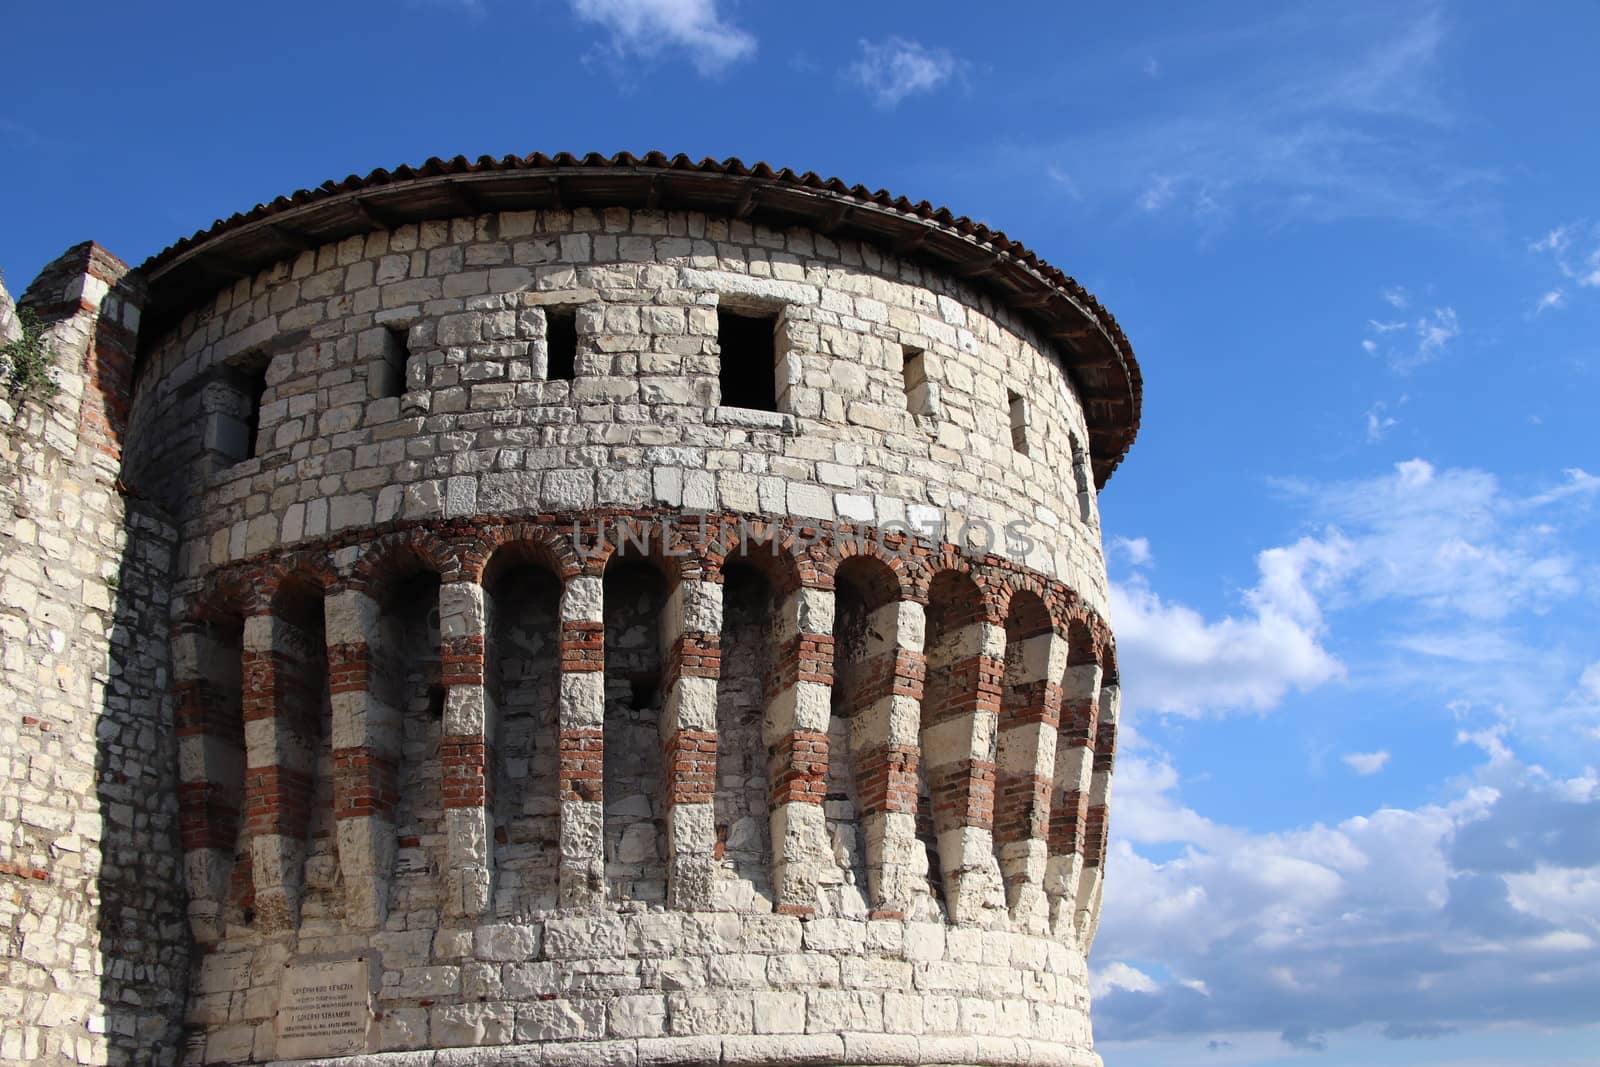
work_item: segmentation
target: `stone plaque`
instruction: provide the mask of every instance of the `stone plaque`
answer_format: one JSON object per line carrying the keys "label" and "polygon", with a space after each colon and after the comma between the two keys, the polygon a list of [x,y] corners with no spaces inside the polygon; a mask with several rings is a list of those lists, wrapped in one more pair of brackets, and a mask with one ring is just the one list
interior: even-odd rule
{"label": "stone plaque", "polygon": [[286,962],[281,982],[276,1020],[276,1059],[297,1059],[360,1054],[368,1051],[375,1019],[372,1007],[372,970],[365,956],[335,961]]}

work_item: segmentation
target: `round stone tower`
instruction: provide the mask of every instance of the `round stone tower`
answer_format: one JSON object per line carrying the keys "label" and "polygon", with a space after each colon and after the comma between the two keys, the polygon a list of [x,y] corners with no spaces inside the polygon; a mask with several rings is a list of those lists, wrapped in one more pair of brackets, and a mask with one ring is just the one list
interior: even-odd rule
{"label": "round stone tower", "polygon": [[193,946],[184,1061],[229,1064],[355,1056],[363,1064],[446,1063],[415,1051],[471,1047],[470,1064],[1094,1064],[1085,958],[1096,927],[1119,694],[1096,495],[1135,437],[1142,380],[1122,331],[1086,291],[1004,235],[945,211],[826,179],[732,162],[564,156],[442,161],[325,184],[221,222],[150,260],[122,481],[175,516],[170,672],[185,894]]}

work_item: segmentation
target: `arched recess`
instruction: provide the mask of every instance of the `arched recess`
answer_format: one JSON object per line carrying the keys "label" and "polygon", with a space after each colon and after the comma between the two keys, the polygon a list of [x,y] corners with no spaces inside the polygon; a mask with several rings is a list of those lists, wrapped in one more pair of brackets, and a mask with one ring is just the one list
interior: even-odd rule
{"label": "arched recess", "polygon": [[739,911],[770,911],[773,907],[770,783],[763,720],[780,684],[774,646],[777,614],[783,601],[798,587],[798,574],[792,559],[768,538],[740,538],[737,548],[724,556],[721,566],[723,619],[716,696],[717,767],[714,805],[717,869],[714,904],[720,909]]}
{"label": "arched recess", "polygon": [[1043,597],[1029,589],[1013,591],[1007,607],[1005,626],[1005,662],[995,757],[994,848],[1006,889],[1006,901],[1014,916],[1025,922],[1043,922],[1046,912],[1042,889],[1047,859],[1047,837],[1060,704],[1059,674],[1066,647],[1054,632],[1053,621]]}
{"label": "arched recess", "polygon": [[605,667],[603,743],[604,877],[610,899],[663,903],[667,894],[667,859],[665,787],[661,729],[664,682],[663,615],[671,588],[664,569],[644,551],[633,551],[626,542],[606,562],[603,578],[603,599]]}
{"label": "arched recess", "polygon": [[1078,888],[1075,920],[1078,937],[1085,952],[1091,947],[1097,930],[1104,882],[1104,867],[1118,724],[1121,703],[1119,678],[1114,645],[1107,633],[1096,646],[1102,677],[1096,706],[1097,718],[1093,747],[1092,771],[1085,810],[1083,837],[1083,868]]}
{"label": "arched recess", "polygon": [[209,596],[188,618],[173,629],[174,725],[179,757],[179,809],[191,927],[197,942],[210,943],[220,940],[228,926],[248,925],[254,916],[254,891],[245,818],[246,746],[243,713],[243,605]]}
{"label": "arched recess", "polygon": [[246,806],[257,927],[265,931],[289,930],[305,921],[336,921],[342,910],[335,831],[326,624],[322,578],[304,571],[272,576],[267,613],[247,620],[244,637],[244,713],[247,751]]}
{"label": "arched recess", "polygon": [[985,909],[1003,909],[1004,895],[992,840],[996,730],[1003,668],[1003,630],[991,622],[982,589],[970,575],[949,569],[936,572],[929,586],[926,646],[926,682],[922,705],[920,738],[922,758],[919,786],[919,834],[929,846],[930,880],[942,895],[952,922],[976,922]]}
{"label": "arched recess", "polygon": [[1057,740],[1046,883],[1052,926],[1061,934],[1075,929],[1084,867],[1086,832],[1101,696],[1102,673],[1093,632],[1083,617],[1072,617],[1068,623],[1066,660],[1061,677],[1061,713]]}
{"label": "arched recess", "polygon": [[372,590],[379,612],[371,658],[370,689],[378,704],[392,710],[398,743],[394,774],[393,832],[396,844],[390,906],[396,912],[428,911],[441,907],[448,846],[442,801],[444,772],[441,764],[444,700],[441,657],[440,576],[430,561],[419,553],[397,553],[387,561],[385,572]]}
{"label": "arched recess", "polygon": [[560,816],[559,797],[560,613],[562,582],[547,546],[513,541],[496,549],[483,572],[487,641],[485,680],[490,736],[494,739],[493,798],[495,909],[501,915],[525,914],[530,910],[556,907],[559,901]]}
{"label": "arched recess", "polygon": [[916,799],[914,787],[919,763],[915,713],[921,680],[922,605],[902,599],[901,581],[889,564],[873,555],[846,556],[835,571],[834,664],[825,811],[837,866],[818,887],[836,892],[835,909],[847,915],[861,911],[922,917],[930,910],[926,860],[916,841]]}

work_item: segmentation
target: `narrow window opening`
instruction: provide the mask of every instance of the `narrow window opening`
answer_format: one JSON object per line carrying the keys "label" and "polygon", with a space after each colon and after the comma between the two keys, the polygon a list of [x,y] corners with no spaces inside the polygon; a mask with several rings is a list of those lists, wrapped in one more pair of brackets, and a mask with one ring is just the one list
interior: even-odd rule
{"label": "narrow window opening", "polygon": [[409,346],[409,329],[389,326],[385,331],[382,359],[377,371],[376,398],[402,397],[407,390],[410,362],[412,357]]}
{"label": "narrow window opening", "polygon": [[546,338],[547,360],[546,381],[573,381],[576,375],[577,334],[575,308],[547,308],[546,313]]}
{"label": "narrow window opening", "polygon": [[718,336],[720,352],[719,376],[722,405],[774,412],[778,411],[775,374],[777,314],[744,314],[718,309]]}
{"label": "narrow window opening", "polygon": [[1071,438],[1072,463],[1076,490],[1078,495],[1080,519],[1086,523],[1092,523],[1094,506],[1089,457],[1082,443],[1075,436]]}
{"label": "narrow window opening", "polygon": [[241,391],[245,406],[242,419],[244,436],[239,455],[240,460],[255,458],[258,454],[257,439],[259,434],[261,413],[266,387],[266,365],[244,369]]}
{"label": "narrow window opening", "polygon": [[1008,390],[1007,394],[1012,445],[1015,451],[1024,455],[1029,455],[1028,426],[1028,417],[1026,401],[1018,394]]}
{"label": "narrow window opening", "polygon": [[916,415],[928,415],[932,413],[930,386],[927,380],[924,365],[924,350],[910,346],[902,346],[902,379],[906,400],[907,411]]}

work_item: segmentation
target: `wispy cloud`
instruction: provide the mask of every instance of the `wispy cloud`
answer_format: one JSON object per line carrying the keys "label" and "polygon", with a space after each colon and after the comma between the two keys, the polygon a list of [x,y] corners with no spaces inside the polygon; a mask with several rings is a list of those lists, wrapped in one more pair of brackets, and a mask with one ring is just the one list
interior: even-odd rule
{"label": "wispy cloud", "polygon": [[1532,315],[1566,307],[1566,284],[1574,285],[1580,289],[1600,287],[1600,226],[1585,220],[1576,220],[1555,226],[1540,237],[1528,243],[1528,251],[1549,257],[1563,283],[1547,290],[1537,299]]}
{"label": "wispy cloud", "polygon": [[615,59],[638,58],[651,59],[667,51],[683,53],[701,75],[714,75],[755,54],[758,45],[755,36],[728,21],[719,9],[718,0],[569,0],[573,13],[581,20],[594,24],[606,31],[605,53]]}
{"label": "wispy cloud", "polygon": [[1204,69],[1203,87],[1168,99],[1147,112],[1109,114],[1104,126],[1086,126],[1074,115],[1074,129],[1048,150],[1053,159],[1095,159],[1093,182],[1084,174],[1084,191],[1098,199],[1127,203],[1148,215],[1162,215],[1214,227],[1246,214],[1253,223],[1366,217],[1436,221],[1475,209],[1476,192],[1498,180],[1493,172],[1460,160],[1449,136],[1455,117],[1443,101],[1441,61],[1450,33],[1444,12],[1431,6],[1419,11],[1384,8],[1301,8],[1249,25],[1186,40],[1162,42],[1162,70]]}
{"label": "wispy cloud", "polygon": [[[1458,315],[1452,306],[1437,306],[1413,319],[1384,320],[1368,319],[1366,336],[1360,344],[1368,354],[1379,355],[1398,373],[1407,373],[1440,357],[1462,331]],[[1385,302],[1398,309],[1404,308],[1409,301],[1403,290],[1390,289],[1381,294]]]}
{"label": "wispy cloud", "polygon": [[1392,756],[1387,750],[1380,750],[1368,753],[1353,752],[1345,754],[1340,758],[1356,774],[1362,776],[1371,776],[1376,774],[1388,764]]}
{"label": "wispy cloud", "polygon": [[[1387,413],[1387,405],[1379,400],[1366,412],[1366,440],[1370,443],[1378,443],[1400,422],[1397,418]],[[1366,349],[1370,352],[1375,350],[1376,344],[1370,341],[1363,344],[1373,346]]]}
{"label": "wispy cloud", "polygon": [[919,42],[895,36],[879,42],[860,40],[858,58],[845,69],[847,78],[867,91],[879,108],[892,109],[908,96],[933,92],[958,77],[964,68],[964,63],[946,49],[927,46]]}

